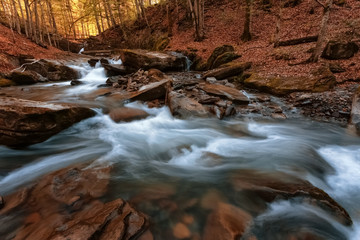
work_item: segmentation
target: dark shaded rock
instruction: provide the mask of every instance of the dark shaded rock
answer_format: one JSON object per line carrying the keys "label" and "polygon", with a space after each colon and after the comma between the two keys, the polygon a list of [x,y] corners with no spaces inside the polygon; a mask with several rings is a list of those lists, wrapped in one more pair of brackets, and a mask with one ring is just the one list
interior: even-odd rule
{"label": "dark shaded rock", "polygon": [[220,203],[217,208],[208,216],[206,224],[204,231],[203,239],[210,240],[219,240],[240,239],[244,233],[246,229],[252,222],[252,218],[250,214],[239,208],[229,204],[224,203]]}
{"label": "dark shaded rock", "polygon": [[329,69],[322,69],[322,70],[309,76],[297,77],[269,76],[261,76],[257,74],[252,74],[250,78],[246,79],[244,82],[247,87],[254,88],[259,90],[277,95],[285,95],[294,92],[298,92],[302,91],[309,92],[321,92],[329,90],[335,86],[336,82],[335,76],[331,73]]}
{"label": "dark shaded rock", "polygon": [[314,186],[309,182],[284,173],[276,172],[278,173],[265,173],[247,170],[242,170],[234,174],[232,180],[233,185],[236,191],[240,191],[245,194],[247,194],[255,201],[260,198],[266,202],[272,202],[280,199],[301,198],[310,200],[326,211],[330,213],[338,219],[338,221],[346,225],[352,225],[352,220],[346,210],[334,200],[324,191]]}
{"label": "dark shaded rock", "polygon": [[82,81],[78,80],[72,80],[70,84],[73,86],[80,85],[84,84],[83,83]]}
{"label": "dark shaded rock", "polygon": [[4,78],[0,78],[0,87],[7,87],[11,86],[16,85],[15,82],[12,81],[8,79]]}
{"label": "dark shaded rock", "polygon": [[249,99],[243,93],[236,89],[222,85],[212,84],[200,84],[199,87],[204,91],[210,94],[226,98],[236,103],[243,104],[247,104],[249,103]]}
{"label": "dark shaded rock", "polygon": [[244,62],[246,63],[240,62],[233,62],[226,64],[221,66],[221,67],[205,72],[203,76],[201,76],[205,79],[208,77],[214,77],[219,80],[221,80],[229,77],[241,75],[243,72],[251,67],[251,63],[249,62]]}
{"label": "dark shaded rock", "polygon": [[176,56],[161,52],[149,51],[138,49],[131,50],[127,49],[125,50],[121,50],[121,59],[124,66],[134,69],[136,72],[139,68],[146,70],[153,68],[158,69],[162,71],[169,71],[184,70],[186,67],[186,56]]}
{"label": "dark shaded rock", "polygon": [[187,97],[183,94],[181,94],[173,91],[168,94],[168,103],[170,110],[174,116],[180,117],[183,118],[187,118],[192,116],[203,117],[207,117],[209,116],[209,112],[199,103],[195,100]]}
{"label": "dark shaded rock", "polygon": [[329,66],[330,71],[333,73],[341,73],[346,71],[340,64],[332,63],[330,63]]}
{"label": "dark shaded rock", "polygon": [[89,59],[88,62],[91,67],[95,67],[96,63],[99,62],[99,59],[92,58],[94,59]]}
{"label": "dark shaded rock", "polygon": [[211,69],[216,68],[212,65],[214,65],[214,63],[218,57],[228,52],[234,52],[235,50],[233,46],[229,45],[222,45],[224,46],[220,46],[216,48],[215,48],[211,55],[208,59],[206,65],[206,69],[210,70]]}
{"label": "dark shaded rock", "polygon": [[115,122],[122,122],[120,121],[130,122],[130,121],[143,119],[148,117],[149,115],[148,113],[140,109],[124,107],[120,108],[119,108],[111,110],[109,114],[110,118]]}
{"label": "dark shaded rock", "polygon": [[69,51],[73,53],[79,53],[79,52],[83,46],[83,44],[69,40],[65,38],[62,38],[56,42],[58,42],[58,48],[64,51]]}
{"label": "dark shaded rock", "polygon": [[287,0],[284,2],[284,6],[285,8],[288,7],[294,7],[298,5],[303,1],[301,0]]}
{"label": "dark shaded rock", "polygon": [[90,109],[71,105],[59,104],[51,104],[42,102],[19,99],[14,98],[0,97],[0,144],[12,147],[20,147],[42,142],[59,132],[69,127],[73,124],[96,114]]}
{"label": "dark shaded rock", "polygon": [[5,206],[5,202],[3,197],[1,195],[0,197],[0,210]]}
{"label": "dark shaded rock", "polygon": [[103,63],[102,65],[104,68],[107,76],[109,77],[113,76],[124,75],[130,73],[129,70],[122,65],[120,64],[107,64]]}
{"label": "dark shaded rock", "polygon": [[134,101],[151,101],[155,99],[164,98],[166,94],[169,90],[171,86],[171,81],[167,79],[157,82],[151,83],[140,88],[139,91],[133,93],[129,100]]}
{"label": "dark shaded rock", "polygon": [[230,62],[241,57],[241,55],[239,55],[233,52],[225,52],[225,53],[221,55],[216,58],[212,65],[212,69],[220,67],[222,65]]}
{"label": "dark shaded rock", "polygon": [[359,47],[356,43],[352,42],[329,41],[326,46],[321,56],[322,58],[331,59],[329,60],[347,59],[352,57],[359,51]]}
{"label": "dark shaded rock", "polygon": [[34,84],[40,81],[40,77],[35,73],[37,72],[29,71],[23,71],[25,72],[19,71],[12,71],[7,77],[17,85],[27,85]]}

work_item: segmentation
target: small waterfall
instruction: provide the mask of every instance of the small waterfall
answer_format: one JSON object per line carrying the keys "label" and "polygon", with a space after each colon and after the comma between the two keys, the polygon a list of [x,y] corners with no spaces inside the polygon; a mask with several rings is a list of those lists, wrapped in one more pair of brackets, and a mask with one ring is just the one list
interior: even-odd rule
{"label": "small waterfall", "polygon": [[84,48],[81,48],[81,49],[78,54],[82,54],[83,51],[84,53]]}

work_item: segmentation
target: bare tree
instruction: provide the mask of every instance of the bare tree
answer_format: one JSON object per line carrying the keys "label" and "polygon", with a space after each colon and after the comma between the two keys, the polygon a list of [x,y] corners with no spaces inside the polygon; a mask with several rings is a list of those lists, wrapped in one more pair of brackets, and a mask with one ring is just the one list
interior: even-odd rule
{"label": "bare tree", "polygon": [[241,40],[245,42],[248,41],[250,41],[252,39],[251,30],[250,32],[251,18],[251,12],[252,0],[246,0],[245,14],[245,18],[244,27],[243,33],[241,37]]}

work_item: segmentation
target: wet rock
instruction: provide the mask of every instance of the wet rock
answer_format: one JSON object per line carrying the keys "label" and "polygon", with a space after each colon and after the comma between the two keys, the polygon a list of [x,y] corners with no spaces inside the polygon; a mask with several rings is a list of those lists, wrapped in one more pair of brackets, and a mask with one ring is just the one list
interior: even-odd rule
{"label": "wet rock", "polygon": [[356,43],[352,42],[351,42],[330,41],[329,41],[326,46],[321,56],[322,58],[331,59],[329,60],[347,59],[352,57],[359,51],[359,47]]}
{"label": "wet rock", "polygon": [[1,195],[0,197],[0,210],[5,206],[5,202],[3,197]]}
{"label": "wet rock", "polygon": [[88,64],[92,67],[95,67],[97,62],[99,62],[99,59],[95,59],[93,58],[88,60]]}
{"label": "wet rock", "polygon": [[244,233],[247,226],[251,224],[252,218],[250,214],[241,209],[229,204],[224,203],[220,203],[217,208],[217,209],[212,212],[208,217],[204,231],[203,239],[210,240],[219,240],[240,239]]}
{"label": "wet rock", "polygon": [[13,194],[7,197],[9,203],[14,202],[11,207],[4,212],[5,208],[0,211],[0,214],[8,214],[12,211],[16,211],[16,208],[21,206],[22,210],[29,213],[25,220],[24,224],[11,239],[42,239],[46,240],[65,239],[75,239],[79,240],[92,239],[106,240],[113,239],[134,239],[140,236],[148,228],[147,217],[133,208],[126,202],[121,199],[106,203],[99,202],[97,199],[103,196],[107,189],[109,183],[111,167],[105,166],[96,166],[92,169],[84,165],[82,166],[70,167],[49,174],[40,179],[35,185],[27,190],[25,196],[22,191]]}
{"label": "wet rock", "polygon": [[109,115],[112,120],[116,122],[122,122],[120,121],[130,122],[130,121],[143,119],[149,116],[150,115],[146,112],[140,109],[124,107],[120,108],[114,109],[110,111]]}
{"label": "wet rock", "polygon": [[351,115],[350,124],[354,125],[357,132],[360,135],[360,98],[360,86],[355,93],[353,97],[351,111]]}
{"label": "wet rock", "polygon": [[155,99],[164,98],[166,95],[171,86],[171,81],[167,79],[157,82],[151,83],[140,88],[138,92],[133,93],[129,100],[134,101],[151,101]]}
{"label": "wet rock", "polygon": [[29,63],[24,64],[23,68],[25,69],[23,70],[30,70],[35,72],[46,78],[51,81],[63,81],[77,79],[80,77],[80,74],[75,70],[74,69],[59,63],[52,62],[42,59],[41,60],[37,60]]}
{"label": "wet rock", "polygon": [[285,95],[294,92],[299,92],[303,91],[312,92],[321,92],[329,90],[336,85],[336,79],[334,75],[328,70],[324,70],[320,73],[316,73],[312,75],[308,76],[297,77],[271,76],[261,76],[258,74],[252,74],[250,78],[246,79],[244,82],[247,87],[254,88],[259,90],[277,95]]}
{"label": "wet rock", "polygon": [[173,231],[173,236],[177,239],[184,239],[189,238],[191,237],[191,233],[187,226],[184,224],[182,223],[178,223],[174,226]]}
{"label": "wet rock", "polygon": [[16,210],[20,208],[25,204],[28,199],[29,194],[30,190],[29,188],[24,188],[24,189],[6,196],[2,197],[3,206],[4,207],[0,208],[0,215],[4,215],[7,214],[12,211]]}
{"label": "wet rock", "polygon": [[309,182],[284,173],[263,173],[255,171],[242,170],[233,175],[232,181],[235,191],[241,191],[242,194],[246,194],[254,201],[261,199],[267,202],[272,202],[281,199],[302,198],[306,200],[310,200],[337,218],[340,223],[347,225],[352,225],[352,220],[346,210],[334,200],[324,191],[314,186]]}
{"label": "wet rock", "polygon": [[186,58],[183,56],[176,56],[161,52],[157,52],[138,49],[132,50],[126,49],[121,51],[121,59],[124,66],[137,70],[141,68],[142,69],[147,70],[153,68],[158,69],[162,71],[171,71],[184,70],[186,66]]}
{"label": "wet rock", "polygon": [[123,65],[119,64],[105,64],[105,63],[101,65],[104,67],[106,74],[108,77],[122,75],[128,74],[129,72]]}
{"label": "wet rock", "polygon": [[78,80],[72,80],[70,84],[73,86],[80,85],[84,84],[83,83],[82,81]]}
{"label": "wet rock", "polygon": [[34,84],[40,81],[40,77],[38,76],[36,72],[30,71],[12,71],[7,77],[17,85],[27,85]]}
{"label": "wet rock", "polygon": [[214,62],[216,61],[218,57],[228,52],[233,53],[235,50],[233,46],[229,45],[223,45],[214,49],[214,50],[208,60],[207,59],[206,68],[209,70],[214,68],[216,67],[213,67]]}
{"label": "wet rock", "polygon": [[228,63],[232,61],[241,57],[241,55],[239,55],[233,52],[225,52],[225,53],[217,57],[215,61],[213,63],[211,69],[217,68],[224,64]]}
{"label": "wet rock", "polygon": [[11,86],[16,85],[15,82],[12,81],[8,79],[4,78],[0,78],[0,87],[7,87]]}
{"label": "wet rock", "polygon": [[0,144],[12,147],[20,147],[42,142],[59,132],[69,127],[73,124],[96,114],[90,109],[73,105],[57,104],[51,104],[42,102],[19,99],[14,98],[0,97],[0,124],[2,127],[0,130]]}
{"label": "wet rock", "polygon": [[229,87],[221,85],[211,84],[200,84],[199,87],[204,91],[209,94],[210,94],[226,98],[236,103],[241,104],[247,104],[249,103],[249,99],[243,93],[236,89]]}
{"label": "wet rock", "polygon": [[202,76],[205,80],[208,77],[214,77],[219,80],[220,80],[231,77],[241,75],[243,72],[251,67],[251,63],[249,62],[230,62],[230,63],[223,65],[218,68],[205,72],[206,73]]}
{"label": "wet rock", "polygon": [[168,94],[168,103],[170,110],[174,116],[185,118],[193,116],[201,117],[205,117],[209,116],[209,114],[207,110],[199,103],[195,100],[187,97],[183,94],[181,94],[173,91]]}

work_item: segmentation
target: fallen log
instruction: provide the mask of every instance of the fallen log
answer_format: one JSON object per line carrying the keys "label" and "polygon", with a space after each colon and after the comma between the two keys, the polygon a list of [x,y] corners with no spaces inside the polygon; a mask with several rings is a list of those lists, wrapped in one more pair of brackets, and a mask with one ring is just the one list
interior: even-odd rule
{"label": "fallen log", "polygon": [[274,44],[275,49],[276,47],[285,46],[289,46],[301,44],[313,42],[316,42],[318,38],[318,35],[314,36],[310,36],[294,39],[287,40],[283,41],[280,41]]}

